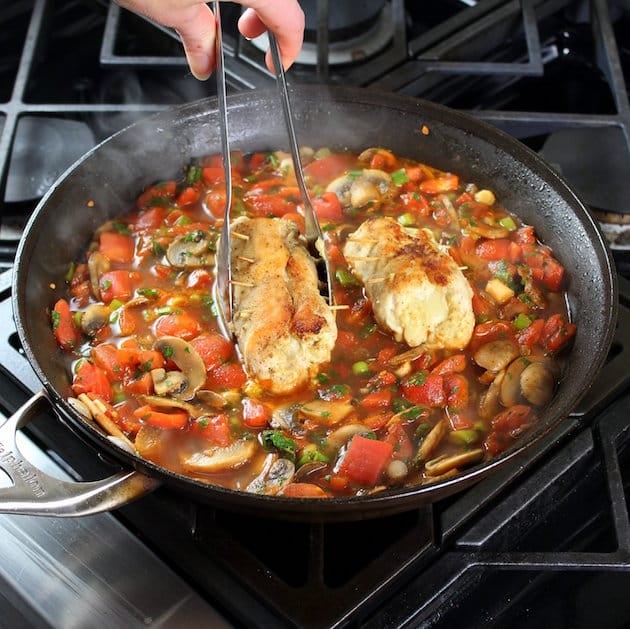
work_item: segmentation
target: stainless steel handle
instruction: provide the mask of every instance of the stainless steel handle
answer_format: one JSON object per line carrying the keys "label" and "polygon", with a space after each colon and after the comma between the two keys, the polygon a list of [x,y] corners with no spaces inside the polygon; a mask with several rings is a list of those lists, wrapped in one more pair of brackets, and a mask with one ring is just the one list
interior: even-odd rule
{"label": "stainless steel handle", "polygon": [[61,480],[47,474],[28,461],[20,451],[16,441],[17,430],[26,425],[44,405],[54,407],[44,391],[40,391],[26,402],[23,406],[0,427],[0,469],[4,471],[14,484],[9,487],[0,488],[0,513],[69,517],[93,514],[117,508],[145,495],[158,487],[161,483],[138,472],[132,471],[122,471],[102,480],[87,482],[73,482]]}

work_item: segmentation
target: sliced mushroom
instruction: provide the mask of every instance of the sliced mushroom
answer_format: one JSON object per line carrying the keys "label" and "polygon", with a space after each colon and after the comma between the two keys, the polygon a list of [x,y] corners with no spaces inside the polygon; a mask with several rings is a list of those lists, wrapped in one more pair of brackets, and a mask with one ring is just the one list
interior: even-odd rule
{"label": "sliced mushroom", "polygon": [[330,425],[337,424],[354,411],[354,407],[350,401],[341,401],[313,400],[298,407],[298,415],[306,417],[310,419]]}
{"label": "sliced mushroom", "polygon": [[359,161],[366,163],[370,163],[375,156],[378,155],[382,157],[387,165],[394,166],[396,159],[392,152],[386,149],[378,147],[371,147],[361,152],[358,157]]}
{"label": "sliced mushroom", "polygon": [[195,230],[174,240],[169,246],[166,253],[167,259],[172,266],[179,268],[195,268],[214,264],[215,255],[211,249],[212,244],[206,231],[202,230]]}
{"label": "sliced mushroom", "polygon": [[143,424],[139,430],[136,436],[134,444],[137,451],[142,457],[149,459],[154,459],[160,455],[169,438],[168,432],[160,428],[146,424]]}
{"label": "sliced mushroom", "polygon": [[250,461],[258,448],[253,440],[239,440],[226,447],[211,448],[203,452],[197,452],[183,456],[180,461],[181,465],[188,471],[194,472],[215,473],[238,468]]}
{"label": "sliced mushroom", "polygon": [[453,469],[458,469],[480,461],[483,457],[485,451],[481,448],[453,455],[443,455],[432,460],[426,462],[425,469],[427,476],[439,476]]}
{"label": "sliced mushroom", "polygon": [[380,204],[383,198],[390,192],[392,185],[391,178],[389,174],[381,170],[375,169],[364,169],[359,175],[347,174],[337,178],[330,183],[327,187],[327,192],[334,192],[337,196],[342,206],[358,208],[366,205],[369,203]]}
{"label": "sliced mushroom", "polygon": [[188,381],[182,371],[171,371],[167,372],[163,369],[151,370],[151,372],[155,393],[160,396],[169,395],[176,397],[188,388]]}
{"label": "sliced mushroom", "polygon": [[102,274],[110,270],[111,265],[109,259],[98,251],[95,251],[90,254],[87,262],[90,279],[90,286],[93,294],[96,299],[101,299],[100,293],[99,280]]}
{"label": "sliced mushroom", "polygon": [[169,409],[178,408],[187,412],[192,418],[197,418],[203,415],[205,411],[200,407],[186,402],[182,400],[169,397],[162,397],[158,395],[143,395],[138,398],[143,404],[147,404],[156,408],[165,408]]}
{"label": "sliced mushroom", "polygon": [[266,470],[249,484],[246,489],[247,492],[269,495],[275,495],[293,480],[295,473],[295,465],[287,459],[279,458]]}
{"label": "sliced mushroom", "polygon": [[439,445],[447,431],[447,426],[446,421],[442,419],[433,427],[422,442],[415,457],[415,463],[421,463],[427,460],[428,458],[437,447]]}
{"label": "sliced mushroom", "polygon": [[278,429],[291,430],[295,423],[297,410],[297,406],[294,404],[286,406],[281,406],[274,409],[269,423],[272,428]]}
{"label": "sliced mushroom", "polygon": [[363,424],[349,424],[339,428],[331,433],[327,438],[327,443],[329,447],[335,450],[339,450],[344,445],[356,434],[364,434],[371,431]]}
{"label": "sliced mushroom", "polygon": [[183,400],[189,400],[193,398],[197,390],[205,383],[206,377],[206,372],[205,365],[199,354],[192,345],[179,337],[171,336],[165,336],[156,340],[154,344],[154,349],[161,352],[165,357],[173,361],[183,373],[187,381],[187,386],[177,393],[173,393],[174,396]]}
{"label": "sliced mushroom", "polygon": [[220,394],[213,391],[203,389],[205,390],[198,390],[196,393],[196,397],[205,404],[211,407],[216,409],[220,409],[224,408],[229,405],[229,402]]}
{"label": "sliced mushroom", "polygon": [[308,482],[308,477],[313,474],[327,467],[327,463],[323,461],[312,461],[304,464],[299,467],[295,474],[294,482]]}
{"label": "sliced mushroom", "polygon": [[500,401],[501,385],[506,372],[502,370],[496,376],[487,389],[480,398],[478,410],[479,416],[483,419],[490,419],[496,415],[500,410]]}
{"label": "sliced mushroom", "polygon": [[92,304],[86,308],[81,317],[80,325],[83,332],[89,336],[94,336],[102,328],[109,324],[110,308],[101,304]]}
{"label": "sliced mushroom", "polygon": [[409,471],[407,464],[404,461],[397,459],[391,461],[388,465],[386,469],[386,474],[391,481],[396,482],[401,482],[408,475]]}
{"label": "sliced mushroom", "polygon": [[527,366],[531,364],[531,359],[524,357],[520,357],[513,361],[507,369],[501,385],[500,398],[501,403],[506,407],[510,407],[518,404],[521,399],[520,378],[522,373]]}
{"label": "sliced mushroom", "polygon": [[553,396],[555,385],[555,378],[553,373],[545,363],[541,362],[533,362],[524,369],[520,377],[520,386],[523,397],[532,404],[536,406],[543,406],[547,404]]}
{"label": "sliced mushroom", "polygon": [[494,372],[498,372],[505,368],[520,355],[517,344],[508,340],[495,340],[481,346],[474,354],[474,359],[477,364],[487,370]]}

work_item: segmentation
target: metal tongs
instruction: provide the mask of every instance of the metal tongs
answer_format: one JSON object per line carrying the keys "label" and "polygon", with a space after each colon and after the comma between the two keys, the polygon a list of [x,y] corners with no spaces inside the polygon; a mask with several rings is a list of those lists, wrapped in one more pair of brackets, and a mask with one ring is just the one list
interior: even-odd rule
{"label": "metal tongs", "polygon": [[294,172],[303,203],[305,218],[305,238],[309,252],[319,266],[324,265],[324,274],[326,286],[325,292],[330,306],[334,305],[333,297],[331,269],[326,250],[322,231],[306,187],[293,120],[292,108],[288,91],[285,74],[281,59],[278,45],[275,35],[269,31],[268,36],[276,78],[282,104],[286,128],[288,135],[290,152],[294,167]]}
{"label": "metal tongs", "polygon": [[[230,215],[232,191],[231,162],[229,142],[225,73],[219,1],[215,0],[212,2],[216,23],[215,53],[216,61],[216,80],[218,96],[222,158],[225,177],[226,197],[223,224],[220,236],[216,261],[215,299],[220,323],[227,338],[232,336],[231,328],[233,299],[231,255]],[[318,265],[324,264],[326,288],[325,292],[329,305],[333,306],[332,280],[330,267],[324,244],[323,234],[307,191],[294,127],[291,106],[284,72],[276,37],[269,31],[269,41],[278,87],[280,93],[295,175],[304,206],[305,222],[305,237],[309,251]]]}

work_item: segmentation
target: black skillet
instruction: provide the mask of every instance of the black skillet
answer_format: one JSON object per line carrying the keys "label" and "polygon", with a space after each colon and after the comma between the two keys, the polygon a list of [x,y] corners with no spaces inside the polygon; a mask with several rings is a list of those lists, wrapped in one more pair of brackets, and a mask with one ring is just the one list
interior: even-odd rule
{"label": "black skillet", "polygon": [[[128,211],[140,191],[151,182],[176,176],[192,157],[220,151],[219,128],[215,99],[203,100],[162,113],[127,128],[95,148],[60,178],[40,203],[28,225],[19,248],[14,277],[13,303],[18,332],[27,356],[62,420],[100,452],[119,460],[128,471],[104,481],[107,500],[102,499],[100,484],[94,487],[89,497],[47,500],[47,494],[66,491],[14,463],[4,467],[22,488],[18,499],[0,494],[0,511],[76,515],[116,507],[161,483],[219,507],[275,517],[338,520],[371,517],[408,509],[437,500],[468,487],[516,457],[568,416],[592,383],[607,355],[616,322],[617,288],[610,255],[595,221],[564,181],[533,152],[500,131],[452,110],[416,99],[361,89],[308,87],[292,92],[298,138],[301,145],[360,148],[385,145],[400,155],[423,161],[494,190],[498,198],[526,222],[534,225],[540,238],[551,247],[568,271],[569,308],[578,329],[556,396],[542,415],[534,431],[501,456],[467,470],[453,478],[430,485],[390,490],[368,496],[323,500],[293,499],[255,495],[210,486],[174,473],[128,453],[111,442],[96,426],[81,419],[63,399],[70,393],[67,371],[50,329],[49,311],[53,303],[65,291],[63,278],[70,261],[78,258],[94,230],[108,219]],[[233,147],[248,151],[288,148],[277,93],[258,91],[239,94],[229,99],[230,140]],[[11,449],[13,461],[21,457],[7,428],[0,435],[0,463]],[[46,396],[40,393],[12,423],[24,423]]]}

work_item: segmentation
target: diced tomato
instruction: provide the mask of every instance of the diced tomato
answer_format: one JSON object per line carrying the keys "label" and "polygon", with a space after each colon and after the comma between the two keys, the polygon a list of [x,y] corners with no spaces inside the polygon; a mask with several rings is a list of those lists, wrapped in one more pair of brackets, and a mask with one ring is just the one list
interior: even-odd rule
{"label": "diced tomato", "polygon": [[539,342],[541,337],[542,332],[545,325],[545,319],[535,319],[525,328],[517,333],[517,340],[519,344],[528,348],[531,350],[533,346]]}
{"label": "diced tomato", "polygon": [[503,432],[509,434],[516,430],[520,429],[530,416],[532,409],[528,405],[517,404],[502,411],[496,415],[491,421],[492,428],[497,431]]}
{"label": "diced tomato", "polygon": [[205,364],[208,371],[212,370],[228,361],[233,356],[234,350],[233,344],[219,334],[205,334],[191,340],[191,344],[200,356]]}
{"label": "diced tomato", "polygon": [[405,192],[400,195],[400,199],[404,206],[412,212],[420,216],[425,217],[429,215],[430,211],[430,206],[426,197],[418,192]]}
{"label": "diced tomato", "polygon": [[155,200],[168,199],[172,199],[176,193],[177,185],[176,181],[166,181],[150,187],[143,192],[138,198],[136,203],[139,208],[143,209],[155,205],[160,205]]}
{"label": "diced tomato", "polygon": [[223,183],[225,180],[225,174],[224,169],[222,165],[216,165],[218,166],[211,165],[213,166],[207,166],[202,169],[202,177],[205,183],[210,186],[215,185],[219,183]]}
{"label": "diced tomato", "polygon": [[475,251],[476,255],[483,259],[496,261],[500,260],[504,260],[515,263],[521,260],[522,254],[521,246],[514,242],[508,239],[485,239],[480,241],[476,244]]}
{"label": "diced tomato", "polygon": [[261,428],[267,426],[269,419],[269,415],[264,405],[260,402],[245,397],[242,402],[243,410],[243,420],[246,425],[252,428]]}
{"label": "diced tomato", "polygon": [[514,441],[509,436],[504,433],[497,431],[493,431],[488,434],[483,445],[486,450],[491,456],[495,456],[499,454]]}
{"label": "diced tomato", "polygon": [[335,349],[342,352],[354,352],[362,345],[358,335],[348,330],[339,330],[338,333]]}
{"label": "diced tomato", "polygon": [[161,316],[156,320],[154,328],[156,337],[169,336],[176,336],[185,340],[190,340],[197,336],[201,333],[202,329],[201,325],[198,320],[187,313],[184,312],[180,313],[173,313]]}
{"label": "diced tomato", "polygon": [[254,171],[260,169],[264,165],[266,158],[266,154],[258,152],[253,154],[249,157],[249,170]]}
{"label": "diced tomato", "polygon": [[85,360],[79,364],[73,381],[72,388],[75,394],[89,393],[108,403],[112,401],[112,387],[104,371],[89,361]]}
{"label": "diced tomato", "polygon": [[551,290],[556,292],[560,291],[561,288],[565,270],[563,266],[552,257],[547,257],[543,263],[543,276],[542,281],[545,286]]}
{"label": "diced tomato", "polygon": [[110,232],[106,231],[101,233],[99,237],[99,251],[111,261],[118,263],[127,263],[132,261],[134,256],[135,246],[134,239],[127,235],[116,232]]}
{"label": "diced tomato", "polygon": [[144,405],[134,411],[135,416],[145,423],[163,429],[182,429],[187,425],[189,417],[185,411],[178,410],[169,412],[157,411],[149,405]]}
{"label": "diced tomato", "polygon": [[63,349],[69,351],[78,347],[81,336],[80,332],[76,325],[68,302],[63,299],[59,299],[55,304],[51,316],[53,330],[58,343]]}
{"label": "diced tomato", "polygon": [[533,226],[523,226],[516,230],[514,235],[515,241],[521,244],[535,244],[536,242],[535,232]]}
{"label": "diced tomato", "polygon": [[378,411],[380,412],[371,413],[363,419],[362,423],[369,429],[374,431],[378,431],[386,425],[393,415],[393,412],[390,410]]}
{"label": "diced tomato", "polygon": [[296,210],[296,205],[294,202],[284,199],[278,195],[270,194],[247,194],[243,199],[246,205],[254,215],[261,216],[266,216],[281,217],[288,213],[294,213]]}
{"label": "diced tomato", "polygon": [[443,376],[436,374],[426,374],[426,372],[421,372],[408,378],[402,383],[401,388],[402,395],[409,401],[417,405],[426,406],[433,408],[439,407],[443,407],[446,401]]}
{"label": "diced tomato", "polygon": [[205,205],[213,217],[218,219],[223,218],[225,209],[226,199],[225,191],[221,189],[219,190],[212,190],[207,193],[205,197]]}
{"label": "diced tomato", "polygon": [[191,425],[191,432],[201,436],[220,447],[226,447],[232,442],[228,417],[224,414],[218,414],[214,416],[203,416],[193,421]]}
{"label": "diced tomato", "polygon": [[467,415],[469,403],[469,384],[466,378],[460,374],[449,374],[445,378],[446,403],[447,415],[452,428],[456,430],[472,428],[474,424],[473,419]]}
{"label": "diced tomato", "polygon": [[280,493],[282,495],[286,497],[297,498],[323,498],[327,496],[326,492],[320,486],[310,483],[288,483]]}
{"label": "diced tomato", "polygon": [[118,348],[110,344],[101,344],[91,349],[91,357],[95,365],[96,365],[105,372],[109,381],[116,382],[122,381],[125,374],[125,368],[121,362]]}
{"label": "diced tomato", "polygon": [[142,425],[138,418],[133,413],[137,406],[134,400],[126,400],[113,406],[112,418],[121,429],[128,435],[136,435]]}
{"label": "diced tomato", "polygon": [[133,219],[132,224],[135,230],[152,230],[156,229],[162,225],[166,216],[166,208],[159,206],[152,206],[137,214]]}
{"label": "diced tomato", "polygon": [[478,290],[474,290],[473,295],[472,302],[473,312],[478,316],[488,316],[492,314],[495,310],[494,302],[489,301],[491,300]]}
{"label": "diced tomato", "polygon": [[120,331],[120,336],[130,336],[135,332],[137,325],[136,319],[136,315],[132,309],[126,308],[121,308],[118,317],[118,324]]}
{"label": "diced tomato", "polygon": [[305,174],[311,177],[314,183],[327,185],[332,180],[342,175],[354,165],[354,159],[350,154],[338,153],[312,161],[304,167]]}
{"label": "diced tomato", "polygon": [[373,391],[367,394],[359,401],[359,405],[364,408],[368,409],[387,408],[391,406],[392,400],[392,391],[388,388],[384,388],[379,390]]}
{"label": "diced tomato", "polygon": [[470,344],[471,349],[475,349],[486,343],[500,339],[513,339],[515,336],[515,330],[511,323],[503,320],[490,320],[476,325],[474,329]]}
{"label": "diced tomato", "polygon": [[153,380],[150,373],[144,373],[136,378],[130,378],[125,381],[124,388],[126,392],[135,395],[151,395],[154,391]]}
{"label": "diced tomato", "polygon": [[214,281],[211,273],[205,269],[194,269],[189,275],[187,281],[187,287],[195,289],[206,289],[210,287]]}
{"label": "diced tomato", "polygon": [[431,374],[444,375],[463,372],[466,368],[467,364],[466,356],[463,354],[456,354],[443,360],[431,370]]}
{"label": "diced tomato", "polygon": [[125,302],[129,300],[133,294],[133,290],[132,272],[124,270],[114,270],[103,273],[99,280],[99,285],[100,295],[103,302],[108,303],[115,299]]}
{"label": "diced tomato", "polygon": [[418,167],[414,166],[406,166],[405,171],[409,180],[414,183],[416,183],[420,181],[424,178],[424,174],[422,170],[418,165]]}
{"label": "diced tomato", "polygon": [[376,484],[392,455],[393,447],[391,443],[374,439],[369,439],[360,435],[355,435],[350,442],[348,449],[339,467],[339,474],[348,478],[352,481],[363,485],[372,486]]}
{"label": "diced tomato", "polygon": [[233,389],[238,389],[244,385],[247,380],[247,377],[240,364],[234,363],[228,363],[219,366],[212,370],[208,375],[206,383],[209,389],[217,388],[226,390]]}
{"label": "diced tomato", "polygon": [[457,190],[459,186],[459,179],[457,175],[451,174],[450,173],[439,177],[423,180],[425,181],[420,182],[419,187],[422,192],[429,194],[435,194],[448,192]]}
{"label": "diced tomato", "polygon": [[556,352],[563,348],[573,337],[576,331],[576,325],[567,321],[561,314],[555,314],[547,319],[541,333],[541,341],[546,350],[550,352]]}
{"label": "diced tomato", "polygon": [[320,222],[326,222],[328,221],[336,223],[340,222],[343,218],[342,207],[337,195],[333,192],[326,192],[320,197],[312,198],[312,204],[316,214]]}
{"label": "diced tomato", "polygon": [[181,191],[178,195],[176,201],[177,205],[181,207],[188,205],[194,204],[198,201],[200,197],[200,193],[199,189],[191,186],[188,186]]}

